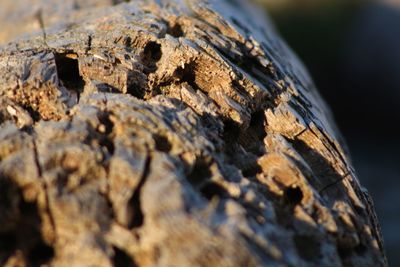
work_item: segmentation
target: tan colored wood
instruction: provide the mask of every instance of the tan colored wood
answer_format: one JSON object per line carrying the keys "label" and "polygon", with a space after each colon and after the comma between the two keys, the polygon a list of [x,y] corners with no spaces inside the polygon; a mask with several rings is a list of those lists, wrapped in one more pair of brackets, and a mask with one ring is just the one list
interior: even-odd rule
{"label": "tan colored wood", "polygon": [[[24,1],[2,1],[2,5],[14,8],[13,16],[2,15],[3,25],[12,25],[23,30],[3,32],[0,39],[4,44],[0,52],[0,262],[4,266],[334,266],[386,266],[380,231],[370,198],[358,181],[330,115],[303,66],[281,40],[261,12],[242,1],[134,1],[127,3],[84,1],[38,1],[34,2],[39,11],[32,18]],[[35,20],[37,32],[30,32]]]}

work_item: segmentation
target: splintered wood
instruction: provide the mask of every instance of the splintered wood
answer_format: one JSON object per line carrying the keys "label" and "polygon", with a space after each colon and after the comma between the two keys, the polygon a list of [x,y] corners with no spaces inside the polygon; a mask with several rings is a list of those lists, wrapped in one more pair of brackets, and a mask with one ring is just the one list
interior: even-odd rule
{"label": "splintered wood", "polygon": [[304,68],[277,35],[263,15],[244,1],[213,0],[208,2],[191,0],[131,1],[33,1],[29,7],[25,1],[2,1],[1,23],[9,28],[0,34],[2,45],[0,52],[0,264],[7,267],[16,266],[141,266],[387,266],[379,226],[368,193],[360,185],[329,113]]}

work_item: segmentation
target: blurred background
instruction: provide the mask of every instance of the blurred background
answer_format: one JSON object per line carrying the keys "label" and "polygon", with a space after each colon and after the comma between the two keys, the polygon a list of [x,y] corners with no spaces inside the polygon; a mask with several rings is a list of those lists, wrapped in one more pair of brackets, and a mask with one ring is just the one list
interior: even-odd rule
{"label": "blurred background", "polygon": [[399,133],[400,115],[400,0],[378,0],[374,1],[358,0],[257,0],[267,9],[279,32],[307,66],[319,90],[332,109],[337,123],[343,134],[351,151],[352,160],[361,182],[370,192],[374,199],[376,208],[381,224],[390,266],[400,266],[400,228],[400,199],[399,195],[400,185],[400,137]]}

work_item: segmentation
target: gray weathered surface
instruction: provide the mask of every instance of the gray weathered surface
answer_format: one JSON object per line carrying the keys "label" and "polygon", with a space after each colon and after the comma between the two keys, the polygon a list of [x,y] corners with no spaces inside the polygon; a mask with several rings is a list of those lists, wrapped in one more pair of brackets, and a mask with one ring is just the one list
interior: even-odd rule
{"label": "gray weathered surface", "polygon": [[[11,22],[7,16],[2,15],[5,24],[19,26],[37,20],[36,33],[3,46],[0,52],[0,195],[0,262],[6,266],[187,266],[381,266],[386,264],[377,220],[367,193],[361,188],[340,143],[329,114],[303,67],[279,39],[262,15],[239,1],[140,1],[118,4],[109,0],[94,8],[100,1],[78,1],[71,7],[69,1],[35,1],[39,11],[33,18],[21,1],[15,1],[14,9],[21,10],[20,20]],[[0,36],[4,43],[17,36],[13,33]]]}

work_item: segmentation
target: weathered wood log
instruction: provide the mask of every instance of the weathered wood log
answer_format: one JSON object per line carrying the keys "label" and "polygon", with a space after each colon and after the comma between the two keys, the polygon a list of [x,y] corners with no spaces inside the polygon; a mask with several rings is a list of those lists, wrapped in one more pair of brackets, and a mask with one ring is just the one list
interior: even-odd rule
{"label": "weathered wood log", "polygon": [[[2,46],[0,54],[0,263],[4,266],[308,266],[385,266],[386,262],[377,219],[368,193],[360,185],[327,109],[302,66],[259,12],[242,1],[136,1],[118,4],[114,1],[103,1],[101,7],[94,7],[102,1],[37,1],[27,8],[26,1],[2,1],[2,5],[10,4],[21,19],[12,21],[4,15],[2,25],[18,27],[30,35]],[[14,30],[3,32],[2,41],[7,42],[16,37]]]}

